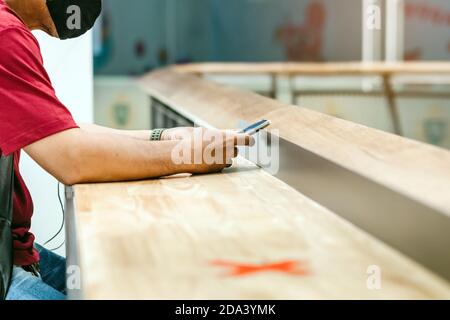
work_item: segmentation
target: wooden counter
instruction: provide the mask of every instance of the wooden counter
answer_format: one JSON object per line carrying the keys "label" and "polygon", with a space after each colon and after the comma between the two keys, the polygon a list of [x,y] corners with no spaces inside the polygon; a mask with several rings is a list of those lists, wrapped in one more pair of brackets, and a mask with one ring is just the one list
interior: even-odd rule
{"label": "wooden counter", "polygon": [[[418,260],[449,280],[450,198],[450,152],[298,107],[291,106],[253,93],[217,84],[191,75],[192,71],[177,68],[155,71],[139,80],[152,100],[198,125],[221,128],[232,128],[264,118],[272,120],[272,136],[280,139],[281,162],[281,174],[271,174],[242,158],[230,169],[221,174],[202,176],[177,177],[139,182],[84,185],[73,186],[75,198],[68,191],[68,262],[81,267],[82,291],[72,296],[90,299],[450,299],[450,283],[418,264]],[[417,64],[415,72],[424,68]]]}
{"label": "wooden counter", "polygon": [[450,215],[450,151],[401,137],[303,108],[289,105],[253,93],[207,81],[188,74],[181,74],[172,70],[162,70],[151,73],[140,80],[142,86],[151,97],[160,101],[184,116],[203,126],[221,128],[237,128],[240,122],[251,123],[264,118],[272,122],[271,129],[278,130],[280,137],[360,174],[427,203]]}
{"label": "wooden counter", "polygon": [[[425,299],[450,298],[450,286],[416,264],[382,244],[250,163],[242,160],[236,167],[221,174],[140,182],[75,186],[79,251],[83,278],[83,298],[88,299],[380,299]],[[291,268],[276,268],[235,275],[233,267],[224,265],[228,263],[257,267],[289,262],[294,262]],[[373,266],[381,269],[381,290],[370,290],[367,286]]]}

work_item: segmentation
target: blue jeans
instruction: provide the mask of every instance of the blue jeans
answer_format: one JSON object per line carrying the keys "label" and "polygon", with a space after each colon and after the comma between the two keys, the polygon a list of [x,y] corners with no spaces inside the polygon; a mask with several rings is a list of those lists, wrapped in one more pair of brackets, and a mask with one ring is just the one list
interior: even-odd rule
{"label": "blue jeans", "polygon": [[41,259],[40,264],[41,279],[19,267],[14,267],[11,284],[6,299],[9,300],[65,300],[66,280],[66,263],[65,259],[46,249],[36,244],[36,249],[38,250]]}

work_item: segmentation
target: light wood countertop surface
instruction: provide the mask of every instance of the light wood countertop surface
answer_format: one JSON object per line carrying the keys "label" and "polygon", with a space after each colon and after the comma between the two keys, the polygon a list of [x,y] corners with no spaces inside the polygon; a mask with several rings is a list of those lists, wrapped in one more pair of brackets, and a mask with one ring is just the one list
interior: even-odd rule
{"label": "light wood countertop surface", "polygon": [[[83,274],[83,296],[88,299],[392,299],[431,299],[450,298],[450,286],[420,266],[371,237],[245,160],[240,159],[236,167],[215,175],[171,178],[141,182],[92,185],[80,185],[75,187],[76,198],[79,252]],[[257,271],[243,275],[232,275],[234,268],[219,263],[248,264],[254,267],[285,263],[287,260],[297,263],[292,270],[277,270]],[[369,290],[366,283],[373,285],[369,273],[374,271],[373,266],[381,271],[381,290]]]}
{"label": "light wood countertop surface", "polygon": [[[359,229],[248,161],[239,157],[234,167],[221,174],[198,176],[182,176],[138,182],[78,185],[74,187],[75,199],[76,241],[82,273],[83,298],[88,299],[450,299],[450,284]],[[450,215],[450,152],[298,107],[288,105],[248,92],[220,85],[188,74],[225,70],[231,73],[249,68],[238,64],[226,69],[219,65],[211,64],[201,67],[193,65],[156,71],[139,80],[150,95],[200,125],[221,128],[234,128],[242,121],[249,123],[262,118],[269,119],[281,138],[350,170]],[[448,65],[429,65],[415,64],[405,68],[401,66],[366,66],[348,64],[344,66],[349,73],[381,72],[390,73],[396,71],[420,73],[449,71]],[[321,67],[317,65],[273,64],[253,67],[254,74],[264,71],[292,73],[299,69],[304,73]],[[343,64],[323,66],[323,72],[342,74]],[[381,271],[381,288],[376,291],[376,274]]]}

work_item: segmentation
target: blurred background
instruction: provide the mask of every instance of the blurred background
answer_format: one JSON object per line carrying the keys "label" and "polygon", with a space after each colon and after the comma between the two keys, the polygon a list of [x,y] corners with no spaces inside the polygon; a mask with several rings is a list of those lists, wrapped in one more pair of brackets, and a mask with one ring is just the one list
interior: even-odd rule
{"label": "blurred background", "polygon": [[[236,62],[293,61],[357,61],[362,59],[362,0],[155,0],[135,0],[127,2],[119,0],[105,0],[103,17],[95,29],[95,67],[96,75],[138,75],[167,64],[191,62],[219,61]],[[450,60],[450,0],[405,0],[405,45],[404,56],[406,60]]]}
{"label": "blurred background", "polygon": [[[379,61],[450,61],[450,0],[131,0],[104,0],[104,11],[93,31],[78,39],[60,42],[37,32],[43,51],[45,63],[60,98],[74,113],[78,122],[92,122],[121,129],[149,129],[153,125],[149,100],[135,83],[135,78],[155,69],[177,63],[204,62],[242,62],[285,61],[308,62]],[[390,132],[394,132],[386,97],[382,92],[383,82],[377,77],[299,77],[289,79],[277,77],[275,87],[276,99]],[[450,76],[410,76],[393,79],[393,83],[403,136],[450,149]],[[34,228],[40,242],[47,240],[58,227],[59,204],[53,194],[50,200],[48,190],[56,189],[56,183],[28,160],[24,165],[24,171],[37,204]],[[226,75],[205,75],[210,79],[266,94],[274,88],[269,76]],[[364,15],[372,5],[379,9],[381,30],[368,30],[364,23]]]}
{"label": "blurred background", "polygon": [[[450,61],[450,0],[440,0],[268,0],[136,0],[130,1],[108,0],[104,4],[104,13],[94,32],[95,102],[95,121],[101,124],[122,128],[147,128],[151,126],[148,102],[133,82],[133,77],[170,64],[194,62],[252,62],[275,61],[326,62],[373,60]],[[382,94],[364,94],[364,87],[374,89],[382,87],[381,79],[350,77],[296,77],[290,84],[286,79],[277,79],[276,97],[281,100],[390,132],[394,130],[388,111],[386,97]],[[393,79],[394,87],[398,92],[396,101],[404,136],[450,149],[450,77],[416,77]],[[383,25],[388,28],[386,9],[390,2],[398,4],[401,12],[390,18],[398,34],[393,40],[398,43],[393,57],[388,57],[386,35],[382,30],[378,35],[364,34],[363,21],[364,5],[380,5]],[[208,76],[214,80],[260,92],[268,92],[272,81],[266,76]]]}

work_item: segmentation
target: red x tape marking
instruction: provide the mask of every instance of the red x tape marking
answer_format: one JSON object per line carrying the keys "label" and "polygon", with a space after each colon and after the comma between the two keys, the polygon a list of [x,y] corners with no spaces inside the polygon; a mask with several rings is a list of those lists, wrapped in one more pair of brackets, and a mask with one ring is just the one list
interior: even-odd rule
{"label": "red x tape marking", "polygon": [[265,272],[280,272],[299,276],[303,276],[308,274],[308,272],[304,262],[291,260],[277,263],[265,264],[258,265],[244,264],[237,263],[218,260],[212,262],[212,265],[231,269],[228,275],[233,276],[243,276],[256,273]]}

